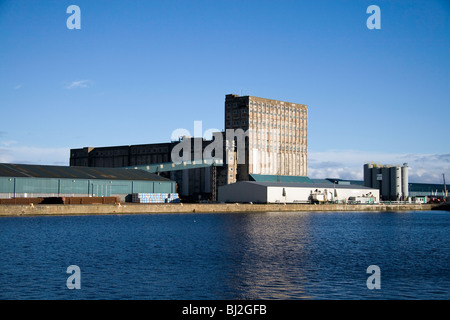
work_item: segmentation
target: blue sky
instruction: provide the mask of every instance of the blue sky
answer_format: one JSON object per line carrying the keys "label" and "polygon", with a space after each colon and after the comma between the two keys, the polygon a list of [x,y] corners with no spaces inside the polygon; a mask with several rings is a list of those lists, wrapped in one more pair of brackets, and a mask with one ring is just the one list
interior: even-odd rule
{"label": "blue sky", "polygon": [[[385,164],[410,163],[410,181],[440,183],[444,172],[450,176],[450,151],[448,139],[450,104],[450,3],[446,0],[412,1],[317,0],[313,1],[218,0],[110,1],[91,0],[51,1],[0,0],[0,162],[68,165],[70,148],[169,142],[172,131],[179,128],[194,131],[194,121],[202,121],[204,130],[211,128],[223,129],[224,95],[231,93],[256,96],[306,104],[309,108],[309,176],[317,178],[334,177],[362,179],[362,164],[372,161]],[[73,3],[81,8],[81,30],[68,30],[66,8]],[[367,7],[373,4],[381,9],[381,30],[367,29]]]}

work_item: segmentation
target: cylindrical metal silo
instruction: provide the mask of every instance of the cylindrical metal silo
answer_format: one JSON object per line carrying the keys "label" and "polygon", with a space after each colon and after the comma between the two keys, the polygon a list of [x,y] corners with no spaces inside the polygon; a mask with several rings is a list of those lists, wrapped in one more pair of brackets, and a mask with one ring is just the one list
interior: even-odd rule
{"label": "cylindrical metal silo", "polygon": [[408,176],[408,163],[404,163],[402,169],[402,174],[401,172],[402,178],[402,187],[403,199],[406,200],[408,199],[409,195],[409,190],[408,185],[409,181]]}
{"label": "cylindrical metal silo", "polygon": [[379,164],[375,165],[374,165],[372,169],[372,188],[379,189],[380,189],[381,185],[381,180],[378,180],[379,174],[381,174],[381,165],[377,165]]}
{"label": "cylindrical metal silo", "polygon": [[364,164],[364,186],[367,187],[371,188],[372,186],[372,174],[371,169],[372,171],[373,165],[371,164]]}
{"label": "cylindrical metal silo", "polygon": [[390,200],[395,200],[396,198],[396,167],[391,167],[390,170]]}
{"label": "cylindrical metal silo", "polygon": [[383,200],[389,200],[391,191],[390,188],[390,165],[385,165],[381,170],[382,175],[381,188],[381,195]]}
{"label": "cylindrical metal silo", "polygon": [[395,179],[396,183],[395,187],[396,193],[395,191],[396,199],[397,201],[401,199],[402,195],[401,184],[402,184],[401,173],[401,168],[400,166],[396,166],[395,169]]}

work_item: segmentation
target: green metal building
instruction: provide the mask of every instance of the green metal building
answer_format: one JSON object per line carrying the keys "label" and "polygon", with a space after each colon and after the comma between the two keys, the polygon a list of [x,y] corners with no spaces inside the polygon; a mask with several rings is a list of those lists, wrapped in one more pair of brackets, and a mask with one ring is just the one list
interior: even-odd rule
{"label": "green metal building", "polygon": [[37,165],[9,164],[0,164],[0,198],[27,197],[50,197],[93,196],[97,197],[108,196],[119,196],[123,202],[128,197],[134,193],[176,193],[176,183],[168,179],[146,171],[137,169],[101,168]]}

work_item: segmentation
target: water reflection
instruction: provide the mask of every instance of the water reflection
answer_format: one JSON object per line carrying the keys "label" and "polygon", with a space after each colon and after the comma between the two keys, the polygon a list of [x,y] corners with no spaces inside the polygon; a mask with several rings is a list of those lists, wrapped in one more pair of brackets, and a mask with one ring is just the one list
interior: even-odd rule
{"label": "water reflection", "polygon": [[238,296],[234,298],[243,299],[269,299],[310,298],[305,289],[306,272],[314,272],[309,266],[308,242],[310,238],[309,231],[309,213],[265,213],[263,214],[242,214],[226,221],[227,238],[229,242],[229,256],[233,261],[230,265],[229,276],[230,285]]}

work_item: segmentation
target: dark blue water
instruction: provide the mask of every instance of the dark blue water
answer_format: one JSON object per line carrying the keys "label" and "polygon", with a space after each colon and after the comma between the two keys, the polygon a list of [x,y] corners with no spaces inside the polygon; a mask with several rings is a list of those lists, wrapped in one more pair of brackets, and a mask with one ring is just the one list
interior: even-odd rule
{"label": "dark blue water", "polygon": [[[183,214],[0,218],[0,299],[450,299],[450,212],[365,213],[344,212],[208,214]],[[81,277],[81,289],[68,290],[66,281],[69,276],[65,271],[69,265],[79,265]],[[368,290],[366,281],[369,276],[365,271],[369,265],[377,265],[380,269],[381,289]]]}

